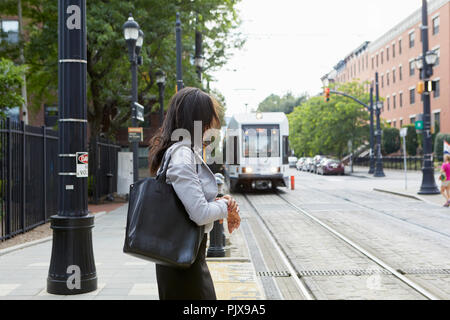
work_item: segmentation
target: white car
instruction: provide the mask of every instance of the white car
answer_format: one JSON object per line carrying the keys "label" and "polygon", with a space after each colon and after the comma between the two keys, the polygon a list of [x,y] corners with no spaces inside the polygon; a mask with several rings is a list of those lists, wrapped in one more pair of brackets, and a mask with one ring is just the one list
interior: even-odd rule
{"label": "white car", "polygon": [[296,157],[289,157],[288,160],[290,169],[291,168],[296,168],[296,165],[298,161],[298,158]]}

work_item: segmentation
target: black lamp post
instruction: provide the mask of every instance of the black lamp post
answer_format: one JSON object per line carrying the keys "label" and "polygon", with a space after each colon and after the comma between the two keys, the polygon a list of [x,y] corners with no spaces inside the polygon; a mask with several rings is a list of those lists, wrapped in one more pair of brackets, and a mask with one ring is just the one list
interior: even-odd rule
{"label": "black lamp post", "polygon": [[181,26],[180,15],[178,12],[176,15],[176,67],[177,87],[177,91],[179,91],[184,88],[182,73],[182,52],[181,31]]}
{"label": "black lamp post", "polygon": [[[422,184],[420,189],[419,194],[424,195],[428,195],[439,194],[440,192],[436,184],[434,174],[434,168],[432,146],[431,123],[431,117],[430,94],[432,93],[427,91],[422,94],[423,98],[423,118],[424,122],[423,135],[423,166],[422,170],[423,174]],[[428,80],[433,74],[433,67],[437,60],[437,54],[433,51],[429,51],[428,28],[428,17],[427,2],[426,0],[422,0],[422,24],[421,28],[422,36],[422,47],[423,51],[422,56],[416,59],[416,67],[421,71],[420,74],[421,79]]]}
{"label": "black lamp post", "polygon": [[[138,24],[130,14],[128,21],[123,25],[124,35],[127,44],[130,63],[131,61],[132,85],[131,105],[132,115],[132,127],[137,127],[137,114],[136,110],[137,108],[135,104],[138,98],[138,89],[137,68],[141,61],[141,57],[140,59],[139,56],[143,43],[143,37],[144,35]],[[133,181],[136,182],[139,180],[139,173],[138,154],[139,142],[132,142],[131,144],[133,155]]]}
{"label": "black lamp post", "polygon": [[375,134],[376,138],[376,166],[375,170],[374,177],[385,177],[383,166],[381,147],[381,142],[382,134],[380,118],[381,110],[383,105],[379,98],[379,76],[377,71],[375,77],[376,105],[375,103],[376,111],[376,122],[377,120],[376,129],[377,129]]}
{"label": "black lamp post", "polygon": [[160,126],[162,127],[164,119],[164,93],[166,81],[166,76],[164,72],[159,70],[156,74],[156,82],[158,86],[159,90],[159,94],[160,114]]}
{"label": "black lamp post", "polygon": [[53,242],[51,258],[47,282],[47,291],[52,294],[63,295],[72,295],[90,292],[97,290],[97,277],[92,244],[92,229],[94,225],[94,217],[88,213],[87,202],[88,159],[87,144],[87,61],[86,38],[86,0],[59,0],[58,7],[59,30],[58,35],[59,46],[58,61],[59,65],[58,80],[59,127],[58,160],[59,189],[58,196],[58,215],[51,217],[51,227],[53,231]]}
{"label": "black lamp post", "polygon": [[374,174],[375,172],[375,167],[374,146],[374,104],[373,93],[374,89],[372,85],[371,84],[370,91],[370,141],[370,165],[369,174]]}
{"label": "black lamp post", "polygon": [[204,66],[204,64],[205,60],[202,54],[202,34],[200,31],[196,31],[195,42],[195,54],[194,63],[196,67],[199,81],[201,82],[202,80],[202,73]]}

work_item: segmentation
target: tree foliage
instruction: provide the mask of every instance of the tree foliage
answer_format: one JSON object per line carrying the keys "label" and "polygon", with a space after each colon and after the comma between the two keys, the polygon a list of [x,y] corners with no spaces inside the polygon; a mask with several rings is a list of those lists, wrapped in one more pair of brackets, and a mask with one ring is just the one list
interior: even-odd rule
{"label": "tree foliage", "polygon": [[298,97],[294,96],[291,92],[289,92],[282,97],[275,94],[272,94],[265,99],[260,103],[257,111],[262,112],[283,112],[287,114],[292,113],[295,107],[300,105],[308,99],[308,95],[305,93]]}
{"label": "tree foliage", "polygon": [[384,154],[391,154],[396,152],[400,149],[401,145],[400,138],[400,133],[399,129],[395,128],[387,127],[383,129],[382,144],[382,150]]}
{"label": "tree foliage", "polygon": [[[207,85],[212,79],[211,72],[222,66],[228,60],[231,48],[240,48],[243,44],[243,39],[236,31],[239,21],[236,5],[240,0],[169,0],[165,1],[153,0],[136,0],[132,1],[112,0],[89,0],[87,4],[87,48],[88,70],[88,118],[93,134],[104,132],[111,135],[120,127],[126,125],[130,117],[129,99],[131,88],[130,65],[122,27],[131,12],[145,34],[142,52],[143,65],[139,67],[139,103],[147,107],[147,112],[160,110],[157,99],[158,89],[155,74],[159,69],[167,73],[166,102],[175,91],[176,79],[175,26],[176,12],[180,12],[182,24],[183,58],[183,78],[185,86],[200,86],[193,61],[195,42],[195,29],[203,33],[203,52],[206,59],[203,77]],[[33,94],[33,104],[35,109],[41,107],[42,103],[56,103],[58,59],[58,1],[50,0],[22,0],[23,14],[27,22],[26,32],[29,36],[25,46],[25,59],[30,68],[27,76],[29,92]],[[17,8],[17,2],[13,0],[3,0],[0,6],[0,11],[15,15]]]}
{"label": "tree foliage", "polygon": [[[318,154],[332,155],[341,158],[348,149],[348,141],[352,141],[353,147],[355,149],[368,140],[369,130],[368,121],[369,115],[365,107],[347,98],[340,96],[332,95],[329,103],[325,102],[323,97],[313,97],[294,109],[294,111],[288,116],[290,123],[290,142],[293,148],[299,156],[312,156]],[[369,100],[369,95],[365,92],[363,84],[356,82],[351,82],[340,86],[339,90],[357,98],[366,104]]]}
{"label": "tree foliage", "polygon": [[21,95],[20,89],[23,82],[22,76],[25,71],[25,66],[16,66],[12,61],[7,59],[1,58],[0,61],[0,111],[6,108],[12,108],[20,106],[23,102],[23,99]]}
{"label": "tree foliage", "polygon": [[410,125],[406,125],[402,127],[404,128],[408,128],[408,132],[406,138],[406,150],[408,155],[412,156],[416,156],[417,154],[417,149],[419,146],[419,142],[418,135],[416,131],[415,125],[411,124]]}

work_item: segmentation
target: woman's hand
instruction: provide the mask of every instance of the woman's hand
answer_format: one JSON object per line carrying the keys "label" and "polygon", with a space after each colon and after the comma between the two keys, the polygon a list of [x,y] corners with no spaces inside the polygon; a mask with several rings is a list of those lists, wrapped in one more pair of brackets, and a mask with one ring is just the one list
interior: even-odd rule
{"label": "woman's hand", "polygon": [[[226,195],[221,198],[217,200],[224,199],[228,200],[228,212],[227,223],[229,232],[231,233],[235,230],[239,228],[241,219],[240,218],[239,214],[240,210],[238,205],[235,199],[229,195]],[[223,220],[218,221],[222,224]]]}

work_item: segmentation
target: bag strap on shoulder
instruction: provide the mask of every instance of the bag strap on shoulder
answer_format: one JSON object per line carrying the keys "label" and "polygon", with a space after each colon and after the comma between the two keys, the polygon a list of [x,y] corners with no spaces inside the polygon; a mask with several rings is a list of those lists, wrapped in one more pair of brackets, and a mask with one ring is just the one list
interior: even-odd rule
{"label": "bag strap on shoulder", "polygon": [[[171,155],[169,155],[167,160],[166,161],[167,152],[167,150],[162,160],[163,169],[161,173],[157,175],[156,179],[159,180],[161,179],[161,181],[165,182],[166,180],[168,168],[171,160]],[[199,172],[199,164],[196,164],[196,169],[197,175]],[[194,152],[192,148],[190,149]]]}

